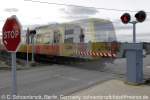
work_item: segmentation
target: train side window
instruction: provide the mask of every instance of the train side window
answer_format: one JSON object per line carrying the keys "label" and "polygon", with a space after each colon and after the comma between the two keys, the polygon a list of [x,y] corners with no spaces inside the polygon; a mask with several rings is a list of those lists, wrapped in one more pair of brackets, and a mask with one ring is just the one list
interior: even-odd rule
{"label": "train side window", "polygon": [[60,31],[59,30],[55,30],[54,33],[54,37],[53,35],[54,39],[53,37],[53,43],[59,43],[60,41]]}
{"label": "train side window", "polygon": [[73,38],[67,38],[66,40],[65,38],[65,43],[73,43]]}

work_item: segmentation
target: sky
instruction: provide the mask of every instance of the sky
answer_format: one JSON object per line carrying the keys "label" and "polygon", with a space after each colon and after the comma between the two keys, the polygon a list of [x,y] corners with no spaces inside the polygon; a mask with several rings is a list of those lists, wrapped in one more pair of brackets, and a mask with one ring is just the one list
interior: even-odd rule
{"label": "sky", "polygon": [[[23,29],[26,29],[27,27],[39,25],[44,25],[54,23],[61,23],[76,20],[88,18],[98,18],[110,20],[112,21],[115,28],[116,33],[118,41],[124,41],[128,42],[132,41],[132,34],[133,30],[132,28],[132,24],[122,24],[120,17],[123,13],[127,12],[131,14],[132,18],[131,20],[133,21],[135,20],[134,16],[137,11],[143,10],[147,12],[147,16],[146,20],[142,23],[138,23],[136,27],[137,39],[137,41],[149,41],[150,43],[150,8],[149,3],[150,5],[150,0],[1,0],[0,3],[0,28],[2,29],[6,19],[12,15],[16,15],[23,27]],[[81,6],[92,7],[94,8],[77,7],[73,6],[57,5],[55,3],[59,4],[76,5]],[[106,8],[105,10],[103,9],[96,9],[99,8]],[[117,10],[124,10],[122,11],[115,11]],[[109,10],[111,9],[117,9],[115,10]],[[134,12],[129,12],[131,11],[136,11]]]}

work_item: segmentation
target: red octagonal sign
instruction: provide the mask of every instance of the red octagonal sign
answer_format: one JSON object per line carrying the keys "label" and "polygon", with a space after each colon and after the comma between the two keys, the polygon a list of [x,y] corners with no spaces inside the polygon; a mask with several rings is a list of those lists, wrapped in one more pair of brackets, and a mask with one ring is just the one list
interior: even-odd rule
{"label": "red octagonal sign", "polygon": [[18,47],[19,47],[19,45],[21,41],[21,26],[18,20],[17,21],[17,17],[14,15],[8,18],[7,19],[3,27],[2,32],[2,37],[3,43],[6,48],[9,52],[16,52]]}

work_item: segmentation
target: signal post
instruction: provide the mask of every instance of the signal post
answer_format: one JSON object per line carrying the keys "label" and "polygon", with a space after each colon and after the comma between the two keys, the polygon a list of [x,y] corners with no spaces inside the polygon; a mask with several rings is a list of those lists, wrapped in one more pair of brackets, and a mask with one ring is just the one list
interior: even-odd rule
{"label": "signal post", "polygon": [[36,30],[29,30],[29,35],[30,33],[31,37],[32,42],[31,40],[32,44],[32,54],[31,63],[34,67],[35,63],[36,65],[34,57],[35,49],[35,45],[34,41],[35,43],[34,39],[36,32]]}
{"label": "signal post", "polygon": [[143,11],[139,11],[139,12],[135,14],[136,21],[131,21],[130,22],[131,18],[129,13],[125,13],[121,16],[121,20],[124,24],[128,24],[129,23],[133,24],[133,43],[127,43],[123,44],[123,48],[127,59],[127,83],[129,84],[136,85],[144,83],[143,76],[143,44],[141,43],[136,43],[136,24],[139,23],[143,22],[146,18],[146,13]]}

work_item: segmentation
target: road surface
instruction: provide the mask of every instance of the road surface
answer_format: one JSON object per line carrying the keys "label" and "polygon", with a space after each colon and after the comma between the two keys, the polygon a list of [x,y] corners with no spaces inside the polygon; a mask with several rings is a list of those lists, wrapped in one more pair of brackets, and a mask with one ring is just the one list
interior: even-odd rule
{"label": "road surface", "polygon": [[[108,60],[104,59],[99,61],[93,62],[89,62],[77,64],[61,65],[54,64],[45,66],[35,67],[29,69],[23,70],[17,70],[17,76],[18,90],[18,94],[23,95],[46,95],[44,94],[51,95],[68,95],[96,84],[102,82],[116,78],[125,78],[126,68],[126,60],[124,59],[117,59],[113,61],[112,58]],[[0,95],[7,94],[11,94],[11,72],[9,71],[0,70]],[[150,78],[150,55],[145,58],[144,59],[144,72],[145,76],[144,77]]]}

